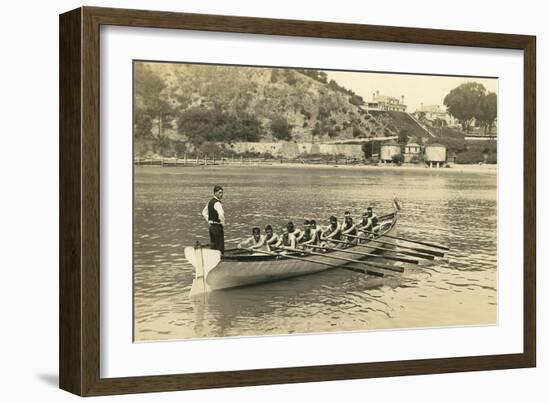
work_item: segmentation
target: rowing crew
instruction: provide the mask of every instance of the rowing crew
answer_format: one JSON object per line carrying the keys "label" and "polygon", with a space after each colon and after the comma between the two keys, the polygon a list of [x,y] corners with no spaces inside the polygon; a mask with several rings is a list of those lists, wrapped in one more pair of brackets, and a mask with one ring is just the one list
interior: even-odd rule
{"label": "rowing crew", "polygon": [[329,248],[341,246],[344,244],[355,244],[360,241],[360,238],[369,238],[379,230],[379,221],[377,216],[373,212],[372,207],[368,207],[360,222],[355,223],[349,211],[345,212],[343,222],[339,223],[337,218],[334,216],[329,217],[329,225],[325,227],[317,226],[316,220],[304,220],[304,230],[297,229],[292,222],[282,227],[280,236],[274,232],[272,226],[268,224],[265,228],[265,234],[262,235],[259,227],[252,228],[252,236],[241,242],[238,246],[240,248],[273,250],[287,248],[294,249],[298,248],[302,249],[311,248]]}

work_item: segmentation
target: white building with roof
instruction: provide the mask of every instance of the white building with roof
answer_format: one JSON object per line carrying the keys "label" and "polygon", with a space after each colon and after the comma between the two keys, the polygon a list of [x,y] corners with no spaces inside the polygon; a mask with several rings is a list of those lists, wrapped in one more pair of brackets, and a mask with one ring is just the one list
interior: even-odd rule
{"label": "white building with roof", "polygon": [[422,102],[421,105],[414,113],[417,119],[421,119],[422,118],[429,121],[429,122],[433,122],[437,119],[444,121],[447,126],[459,126],[459,121],[449,114],[444,108],[439,105],[424,105]]}
{"label": "white building with roof", "polygon": [[405,112],[408,106],[404,104],[404,97],[405,96],[401,95],[400,99],[391,96],[379,94],[381,93],[377,89],[376,93],[372,93],[372,100],[365,102],[367,111],[396,111]]}

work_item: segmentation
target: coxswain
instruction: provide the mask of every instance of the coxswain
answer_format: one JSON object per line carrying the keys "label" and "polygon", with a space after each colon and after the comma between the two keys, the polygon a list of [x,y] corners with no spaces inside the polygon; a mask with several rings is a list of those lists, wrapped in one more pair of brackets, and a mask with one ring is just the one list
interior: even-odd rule
{"label": "coxswain", "polygon": [[202,212],[202,215],[209,224],[210,248],[218,250],[223,254],[224,252],[224,230],[223,226],[225,223],[225,218],[221,200],[223,196],[223,188],[219,185],[215,185],[213,191],[214,197],[209,200]]}
{"label": "coxswain", "polygon": [[344,221],[342,225],[342,232],[343,240],[350,243],[357,243],[357,227],[353,220],[349,211],[346,211],[344,215]]}
{"label": "coxswain", "polygon": [[269,252],[278,242],[279,240],[279,236],[273,232],[272,226],[270,225],[265,226],[264,244]]}
{"label": "coxswain", "polygon": [[259,227],[256,227],[252,228],[252,236],[246,239],[238,244],[238,248],[247,249],[258,249],[262,247],[264,245],[265,237],[261,236],[261,232]]}

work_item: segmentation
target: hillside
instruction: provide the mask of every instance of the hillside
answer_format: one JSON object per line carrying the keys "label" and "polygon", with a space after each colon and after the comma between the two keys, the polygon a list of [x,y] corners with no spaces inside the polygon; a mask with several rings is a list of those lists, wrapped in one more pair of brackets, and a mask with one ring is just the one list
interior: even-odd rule
{"label": "hillside", "polygon": [[420,139],[430,137],[429,133],[424,129],[406,112],[390,111],[373,111],[368,112],[380,121],[384,117],[387,122],[388,132],[399,133],[400,130],[405,130],[408,137],[416,141],[420,141]]}
{"label": "hillside", "polygon": [[140,62],[135,64],[134,81],[134,132],[137,155],[153,152],[163,155],[171,155],[202,146],[206,143],[219,142],[229,143],[241,141],[263,142],[284,140],[302,142],[350,139],[358,137],[397,135],[402,127],[411,127],[410,121],[393,113],[369,113],[361,108],[362,99],[350,90],[342,87],[333,81],[327,82],[326,73],[314,70],[259,68],[226,66],[179,64],[146,63]]}

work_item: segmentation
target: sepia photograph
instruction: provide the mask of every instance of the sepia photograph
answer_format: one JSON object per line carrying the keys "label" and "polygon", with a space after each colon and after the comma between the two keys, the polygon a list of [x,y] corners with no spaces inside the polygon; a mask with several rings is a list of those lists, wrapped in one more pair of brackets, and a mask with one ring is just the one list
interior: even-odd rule
{"label": "sepia photograph", "polygon": [[399,72],[325,70],[305,68],[239,66],[143,60],[133,61],[133,342],[230,337],[401,330],[444,327],[493,326],[498,323],[497,196],[498,77],[433,75]]}

